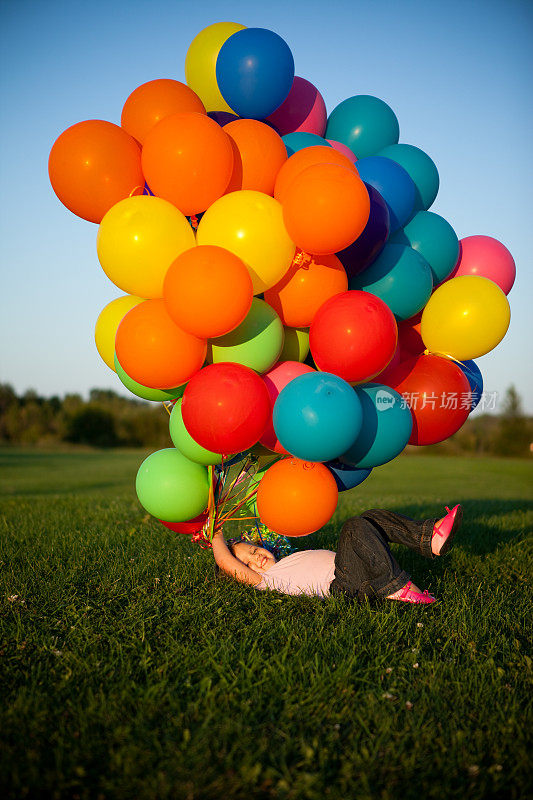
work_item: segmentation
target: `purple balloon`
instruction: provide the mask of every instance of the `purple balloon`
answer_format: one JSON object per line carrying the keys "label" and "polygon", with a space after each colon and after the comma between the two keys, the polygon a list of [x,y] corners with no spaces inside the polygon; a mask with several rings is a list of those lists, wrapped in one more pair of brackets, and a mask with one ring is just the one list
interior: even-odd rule
{"label": "purple balloon", "polygon": [[209,117],[219,124],[221,127],[227,124],[240,118],[236,115],[232,113],[224,111],[211,111],[213,112],[208,112],[207,116]]}
{"label": "purple balloon", "polygon": [[387,205],[380,193],[369,184],[365,183],[370,199],[370,214],[368,222],[360,236],[347,248],[336,254],[345,268],[349,278],[359,274],[376,259],[388,239],[390,227],[390,219]]}

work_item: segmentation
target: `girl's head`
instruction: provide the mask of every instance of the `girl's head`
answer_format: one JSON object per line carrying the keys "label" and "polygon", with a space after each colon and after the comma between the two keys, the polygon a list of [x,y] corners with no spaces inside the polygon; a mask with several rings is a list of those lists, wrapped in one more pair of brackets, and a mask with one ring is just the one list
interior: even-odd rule
{"label": "girl's head", "polygon": [[257,544],[252,543],[240,540],[239,541],[228,543],[229,548],[233,555],[246,566],[258,573],[263,573],[276,563],[276,558],[270,550]]}

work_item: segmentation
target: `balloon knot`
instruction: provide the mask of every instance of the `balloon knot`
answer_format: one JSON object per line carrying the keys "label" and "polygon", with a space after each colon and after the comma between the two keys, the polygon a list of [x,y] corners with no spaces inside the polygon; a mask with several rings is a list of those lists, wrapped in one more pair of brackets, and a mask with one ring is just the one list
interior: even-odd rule
{"label": "balloon knot", "polygon": [[312,260],[311,255],[301,250],[297,250],[297,251],[293,259],[293,263],[296,267],[300,268],[304,267],[304,268],[309,266]]}
{"label": "balloon knot", "polygon": [[193,229],[196,230],[198,227],[198,219],[196,215],[192,215],[188,218],[190,219],[190,223]]}

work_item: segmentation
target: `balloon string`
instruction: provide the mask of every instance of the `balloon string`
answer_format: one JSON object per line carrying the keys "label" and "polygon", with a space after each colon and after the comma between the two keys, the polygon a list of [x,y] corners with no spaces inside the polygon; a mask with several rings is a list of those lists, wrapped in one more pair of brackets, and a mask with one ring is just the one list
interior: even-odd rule
{"label": "balloon string", "polygon": [[433,352],[426,348],[423,352],[423,355],[433,355],[445,358],[454,362],[459,365],[464,366],[463,362],[462,362],[456,358],[449,354],[438,352]]}
{"label": "balloon string", "polygon": [[137,196],[140,192],[142,195],[142,191],[144,191],[144,184],[143,186],[137,185],[130,191],[129,196],[130,198],[134,196]]}

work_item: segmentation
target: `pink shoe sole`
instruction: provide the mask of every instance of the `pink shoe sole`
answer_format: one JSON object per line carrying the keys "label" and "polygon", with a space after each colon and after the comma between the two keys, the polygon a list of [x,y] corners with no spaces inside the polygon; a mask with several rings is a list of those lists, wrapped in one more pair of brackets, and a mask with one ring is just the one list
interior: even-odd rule
{"label": "pink shoe sole", "polygon": [[400,592],[400,593],[386,599],[388,599],[415,604],[431,604],[436,602],[436,598],[429,594],[427,590],[422,593],[411,590],[412,583],[410,580]]}
{"label": "pink shoe sole", "polygon": [[440,550],[438,554],[440,556],[445,555],[449,550],[452,544],[455,534],[461,525],[463,513],[461,504],[459,504],[450,510],[446,505],[447,514],[439,525],[435,525],[432,537],[439,536],[443,538],[443,542]]}

